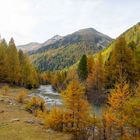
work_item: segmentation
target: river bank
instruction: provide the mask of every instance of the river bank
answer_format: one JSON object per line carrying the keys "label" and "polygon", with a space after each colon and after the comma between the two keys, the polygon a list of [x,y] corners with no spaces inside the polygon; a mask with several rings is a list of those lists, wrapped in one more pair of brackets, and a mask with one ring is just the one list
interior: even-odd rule
{"label": "river bank", "polygon": [[4,95],[3,96],[1,88],[0,90],[0,139],[5,140],[42,140],[46,139],[47,140],[51,139],[56,140],[70,140],[71,138],[71,136],[69,134],[61,133],[53,131],[49,131],[44,127],[43,122],[40,118],[37,118],[33,115],[24,110],[24,105],[19,103],[16,100],[16,96],[25,88],[10,88],[8,92]]}

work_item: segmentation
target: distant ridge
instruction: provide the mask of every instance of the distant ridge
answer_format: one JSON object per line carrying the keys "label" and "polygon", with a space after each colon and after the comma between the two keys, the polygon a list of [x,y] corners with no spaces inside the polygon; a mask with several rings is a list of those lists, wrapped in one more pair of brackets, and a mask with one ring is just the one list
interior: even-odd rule
{"label": "distant ridge", "polygon": [[58,40],[62,38],[62,36],[56,35],[54,36],[50,39],[46,41],[43,43],[32,42],[24,45],[21,45],[17,46],[17,48],[23,50],[24,52],[28,52],[36,50],[44,46],[49,45],[54,43]]}
{"label": "distant ridge", "polygon": [[38,49],[39,48],[42,46],[40,43],[34,42],[29,43],[24,45],[21,45],[17,46],[17,49],[21,49],[22,51],[26,52]]}

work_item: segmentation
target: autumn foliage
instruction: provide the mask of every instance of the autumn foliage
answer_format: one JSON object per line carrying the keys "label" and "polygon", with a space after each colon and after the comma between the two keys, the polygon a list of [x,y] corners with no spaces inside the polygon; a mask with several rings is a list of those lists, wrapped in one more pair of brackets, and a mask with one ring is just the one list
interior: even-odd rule
{"label": "autumn foliage", "polygon": [[[83,56],[80,61],[77,69],[77,71],[75,67],[66,72],[65,76],[60,72],[54,75],[54,72],[51,76],[51,80],[54,86],[61,89],[61,94],[64,106],[61,108],[53,108],[50,112],[46,117],[46,126],[56,130],[63,131],[75,132],[81,134],[77,137],[84,139],[88,139],[90,137],[95,140],[101,140],[99,139],[107,140],[120,139],[124,140],[128,140],[139,139],[140,137],[139,133],[140,131],[140,85],[138,81],[140,76],[140,73],[138,69],[138,64],[135,58],[135,48],[134,43],[127,44],[124,37],[122,37],[117,39],[111,53],[109,54],[108,59],[104,61],[102,52],[95,57],[89,56],[90,57]],[[94,106],[92,110],[87,100],[92,95],[97,95],[93,97],[104,97],[105,102],[103,111],[98,117],[98,113],[94,113]],[[94,99],[92,99],[92,104],[94,104]],[[99,104],[103,104],[100,101]]]}
{"label": "autumn foliage", "polygon": [[39,110],[43,112],[45,109],[45,103],[43,99],[39,97],[33,97],[27,102],[26,106],[26,110],[32,113],[36,114],[36,110],[37,111]]}
{"label": "autumn foliage", "polygon": [[29,59],[26,54],[24,54],[20,49],[19,52],[16,48],[13,38],[12,37],[8,45],[4,39],[0,41],[0,82],[4,82],[9,83],[13,85],[23,86],[27,88],[33,88],[38,86],[39,81],[37,72],[35,68],[31,63]]}

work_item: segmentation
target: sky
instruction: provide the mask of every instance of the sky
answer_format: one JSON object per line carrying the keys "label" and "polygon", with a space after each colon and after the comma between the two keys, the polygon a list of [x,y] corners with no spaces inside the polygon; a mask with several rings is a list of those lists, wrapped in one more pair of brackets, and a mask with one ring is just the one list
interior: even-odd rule
{"label": "sky", "polygon": [[130,27],[134,25],[138,22],[140,22],[140,0],[0,0],[0,33],[2,37],[9,41],[10,37],[13,37],[17,45],[24,44],[31,42],[39,42],[41,43],[45,41],[55,35],[61,35],[63,36],[84,28],[88,28],[92,27],[101,32],[108,35],[113,38],[115,38]]}

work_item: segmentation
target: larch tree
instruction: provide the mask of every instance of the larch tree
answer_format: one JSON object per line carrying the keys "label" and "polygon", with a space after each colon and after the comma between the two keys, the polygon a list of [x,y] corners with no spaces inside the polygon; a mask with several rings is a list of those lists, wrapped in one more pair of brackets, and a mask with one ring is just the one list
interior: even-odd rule
{"label": "larch tree", "polygon": [[21,84],[22,85],[29,88],[33,88],[37,86],[38,86],[39,79],[38,74],[35,68],[31,63],[29,59],[26,54],[24,54],[20,49],[19,51],[19,58],[21,70],[20,72],[21,74],[20,80]]}
{"label": "larch tree", "polygon": [[92,73],[92,69],[93,69],[95,64],[94,59],[92,55],[90,55],[87,59],[87,63],[88,75],[91,73]]}
{"label": "larch tree", "polygon": [[93,69],[91,69],[87,79],[87,91],[91,93],[95,92],[99,92],[97,93],[102,94],[103,89],[104,85],[104,67],[101,53],[99,53],[99,54],[96,61],[94,65],[95,66],[91,68]]}
{"label": "larch tree", "polygon": [[130,97],[131,97],[131,93],[129,87],[129,85],[124,81],[119,82],[121,83],[116,84],[114,91],[111,94],[111,95],[108,100],[109,107],[108,110],[109,114],[112,114],[113,118],[115,118],[114,121],[114,127],[115,125],[114,129],[119,128],[120,132],[118,133],[120,133],[120,137],[123,138],[125,135],[125,126],[128,120],[128,118],[126,114],[125,116],[124,110],[126,102],[129,101]]}
{"label": "larch tree", "polygon": [[1,82],[5,82],[7,79],[6,80],[7,76],[7,52],[6,48],[7,50],[7,45],[5,40],[1,40],[0,45],[0,80]]}
{"label": "larch tree", "polygon": [[136,89],[135,90],[135,94],[133,96],[132,95],[130,99],[126,101],[123,109],[125,111],[123,111],[124,113],[127,117],[127,130],[129,130],[129,138],[131,133],[131,138],[134,139],[132,138],[136,139],[140,138],[140,83],[138,83],[138,85]]}
{"label": "larch tree", "polygon": [[26,57],[25,62],[23,69],[23,78],[22,76],[24,83],[25,87],[29,88],[33,88],[37,86],[38,86],[38,81],[39,83],[38,79],[39,81],[38,76],[38,75],[34,67],[30,62],[28,57]]}
{"label": "larch tree", "polygon": [[64,102],[66,109],[69,113],[70,121],[69,123],[71,124],[71,128],[74,129],[79,130],[85,127],[86,123],[86,119],[88,119],[90,115],[90,107],[86,99],[84,93],[85,95],[85,90],[84,86],[80,83],[78,81],[74,80],[75,81],[71,81],[67,87],[67,88],[62,94],[62,98]]}
{"label": "larch tree", "polygon": [[9,43],[9,45],[7,49],[7,55],[8,53],[7,57],[8,55],[7,59],[8,65],[7,64],[8,74],[8,78],[9,82],[14,84],[18,84],[20,79],[20,64],[17,50],[13,39],[12,37]]}
{"label": "larch tree", "polygon": [[48,128],[51,128],[58,131],[62,131],[63,129],[63,116],[64,114],[63,109],[57,107],[53,107],[49,113],[45,116],[45,123]]}
{"label": "larch tree", "polygon": [[95,67],[91,67],[93,68],[91,69],[89,74],[88,75],[86,82],[87,94],[90,94],[95,92],[96,88],[96,77],[95,73],[96,75]]}
{"label": "larch tree", "polygon": [[96,74],[95,72],[96,77],[96,81],[97,87],[99,94],[102,94],[103,89],[104,85],[104,67],[102,55],[103,54],[99,53],[96,63],[96,67],[95,65],[96,69]]}
{"label": "larch tree", "polygon": [[111,55],[110,53],[109,61],[107,62],[105,67],[106,71],[107,79],[107,84],[108,82],[109,86],[113,86],[119,78],[120,77],[125,76],[127,81],[130,81],[131,83],[135,83],[136,75],[135,65],[135,61],[134,59],[132,50],[127,46],[126,42],[124,37],[119,37],[121,38],[118,38],[113,49]]}
{"label": "larch tree", "polygon": [[22,50],[19,50],[18,54],[19,54],[20,68],[20,75],[21,73],[20,78],[20,84],[23,85],[24,85],[24,79],[23,78],[25,73],[24,72],[24,67],[26,62],[26,58]]}

